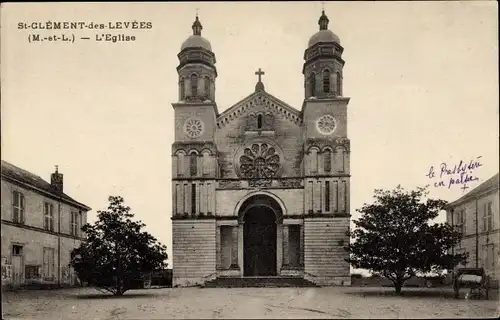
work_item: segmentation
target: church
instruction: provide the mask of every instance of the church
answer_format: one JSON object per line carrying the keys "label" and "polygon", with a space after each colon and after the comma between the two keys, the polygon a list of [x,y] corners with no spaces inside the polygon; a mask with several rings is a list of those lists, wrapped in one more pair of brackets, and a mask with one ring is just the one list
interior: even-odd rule
{"label": "church", "polygon": [[304,78],[304,100],[300,111],[266,91],[262,79],[263,71],[257,70],[258,81],[253,92],[223,112],[219,112],[216,102],[215,89],[217,76],[216,57],[208,40],[202,36],[202,25],[197,15],[192,27],[193,34],[185,40],[178,55],[178,101],[172,104],[175,115],[175,140],[172,146],[172,190],[173,286],[201,285],[218,279],[255,277],[300,278],[321,286],[336,285],[350,285],[350,266],[344,259],[348,256],[344,248],[349,243],[350,205],[350,141],[347,136],[347,106],[350,99],[342,94],[344,59],[339,37],[328,28],[329,20],[324,11],[318,20],[319,30],[311,36],[305,49],[302,71]]}

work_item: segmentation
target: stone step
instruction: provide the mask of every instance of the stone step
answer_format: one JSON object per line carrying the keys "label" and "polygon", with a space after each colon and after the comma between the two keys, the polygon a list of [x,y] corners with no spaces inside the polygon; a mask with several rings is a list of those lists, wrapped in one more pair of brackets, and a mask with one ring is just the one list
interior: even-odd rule
{"label": "stone step", "polygon": [[220,277],[213,280],[209,281],[205,283],[204,287],[212,288],[219,287],[226,288],[249,287],[318,287],[316,284],[303,278],[297,277],[245,277],[241,278],[237,277]]}

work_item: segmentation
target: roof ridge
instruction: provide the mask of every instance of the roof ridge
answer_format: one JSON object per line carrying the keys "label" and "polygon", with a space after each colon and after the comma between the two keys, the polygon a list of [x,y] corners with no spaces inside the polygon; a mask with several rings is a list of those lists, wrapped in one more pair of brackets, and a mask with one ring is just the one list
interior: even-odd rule
{"label": "roof ridge", "polygon": [[3,166],[4,163],[10,166],[14,167],[19,170],[42,179],[47,182],[46,180],[41,177],[41,176],[36,174],[32,172],[17,166],[7,161],[2,159],[1,161]]}
{"label": "roof ridge", "polygon": [[467,193],[456,200],[450,203],[450,206],[453,206],[462,202],[482,192],[484,192],[490,189],[498,188],[499,187],[499,183],[498,182],[491,186],[489,185],[491,184],[497,180],[498,180],[500,176],[498,171],[497,173],[492,176],[471,190]]}

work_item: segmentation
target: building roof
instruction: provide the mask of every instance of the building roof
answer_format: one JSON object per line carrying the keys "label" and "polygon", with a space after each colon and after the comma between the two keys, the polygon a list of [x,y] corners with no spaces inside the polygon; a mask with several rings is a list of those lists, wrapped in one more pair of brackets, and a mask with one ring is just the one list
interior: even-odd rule
{"label": "building roof", "polygon": [[211,45],[209,41],[203,37],[201,35],[201,31],[203,28],[199,19],[198,15],[197,14],[194,22],[192,26],[193,34],[189,38],[184,41],[181,47],[181,51],[187,48],[202,48],[209,51],[212,51]]}
{"label": "building roof", "polygon": [[496,174],[463,196],[449,204],[449,207],[455,207],[461,204],[466,201],[474,199],[477,196],[488,192],[499,188],[499,173],[496,173]]}
{"label": "building roof", "polygon": [[339,44],[340,44],[340,39],[333,31],[329,30],[321,30],[317,32],[312,36],[311,36],[308,42],[308,47],[312,47],[314,45],[318,43],[331,42],[335,42]]}
{"label": "building roof", "polygon": [[41,193],[47,194],[49,197],[53,197],[59,199],[64,202],[71,205],[78,207],[87,211],[91,211],[91,208],[75,200],[69,196],[64,193],[57,192],[55,188],[49,183],[43,179],[39,176],[18,167],[7,162],[8,161],[1,160],[1,177],[18,183],[27,187],[35,190]]}
{"label": "building roof", "polygon": [[187,48],[202,48],[209,51],[212,51],[211,45],[209,41],[205,38],[200,35],[192,35],[186,39],[183,43],[181,47],[181,51]]}
{"label": "building roof", "polygon": [[328,28],[329,20],[325,13],[324,9],[318,22],[320,29],[318,32],[311,36],[311,37],[308,42],[308,48],[313,46],[318,43],[323,43],[334,42],[339,44],[340,46],[340,40],[338,36],[330,30]]}

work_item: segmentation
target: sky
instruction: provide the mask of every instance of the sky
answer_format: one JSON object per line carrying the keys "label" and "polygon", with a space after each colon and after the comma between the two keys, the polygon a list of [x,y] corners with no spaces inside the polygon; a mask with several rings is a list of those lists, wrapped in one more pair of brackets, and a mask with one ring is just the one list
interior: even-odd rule
{"label": "sky", "polygon": [[[178,98],[177,55],[184,40],[192,34],[191,28],[197,9],[203,28],[202,35],[210,41],[217,60],[216,101],[221,112],[253,92],[257,80],[254,73],[259,67],[265,71],[263,81],[268,92],[300,110],[304,97],[302,67],[307,41],[319,28],[317,23],[322,9],[321,2],[265,2],[251,3],[194,2],[190,3],[56,3],[1,4],[1,158],[49,180],[56,164],[64,175],[64,192],[94,209],[88,215],[89,222],[95,221],[97,210],[106,209],[108,195],[120,195],[151,234],[166,245],[171,256],[171,147],[174,131],[173,104]],[[344,50],[344,95],[351,98],[348,108],[348,136],[351,141],[351,197],[352,219],[360,218],[355,209],[372,200],[374,188],[391,189],[400,184],[407,189],[430,184],[430,196],[452,201],[465,194],[459,183],[448,188],[450,178],[457,179],[456,174],[440,177],[442,162],[450,169],[462,161],[469,164],[472,159],[482,165],[467,172],[477,180],[467,182],[467,192],[499,171],[498,133],[498,30],[497,1],[419,2],[326,2],[324,8],[330,20],[329,28],[339,36]],[[119,21],[151,22],[151,29],[93,30],[20,30],[17,24],[49,21],[81,21],[107,24]],[[29,43],[29,35],[51,36],[63,34],[77,37],[74,43],[53,42]],[[96,42],[94,37],[103,33],[122,34],[136,37],[134,42]],[[432,180],[428,175],[431,165],[436,172]],[[435,187],[442,180],[445,186]]]}

